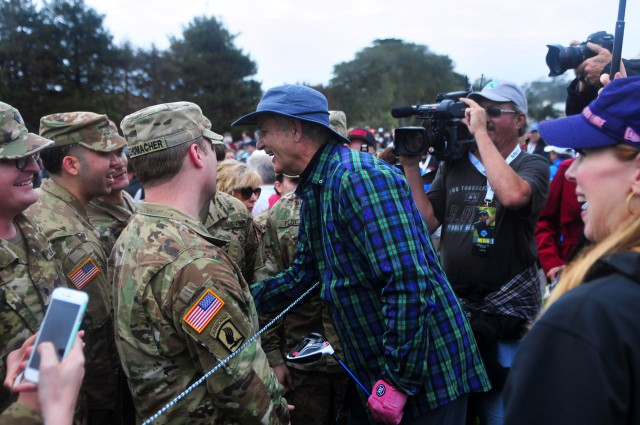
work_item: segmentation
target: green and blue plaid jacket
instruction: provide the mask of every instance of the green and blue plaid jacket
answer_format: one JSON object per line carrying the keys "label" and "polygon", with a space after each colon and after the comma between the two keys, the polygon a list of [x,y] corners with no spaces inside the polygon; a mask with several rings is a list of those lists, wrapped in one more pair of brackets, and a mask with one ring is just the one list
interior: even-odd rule
{"label": "green and blue plaid jacket", "polygon": [[[320,148],[301,177],[296,193],[303,199],[297,255],[291,267],[274,277],[256,283],[252,290],[257,307],[265,312],[281,310],[318,279],[322,282],[321,297],[328,303],[331,317],[344,349],[347,364],[362,383],[369,388],[381,377],[412,395],[405,408],[406,419],[419,416],[466,393],[489,390],[490,385],[471,330],[464,313],[448,282],[430,242],[427,227],[413,202],[407,182],[399,171],[370,155],[351,150],[333,142]],[[367,398],[361,393],[363,403]]]}

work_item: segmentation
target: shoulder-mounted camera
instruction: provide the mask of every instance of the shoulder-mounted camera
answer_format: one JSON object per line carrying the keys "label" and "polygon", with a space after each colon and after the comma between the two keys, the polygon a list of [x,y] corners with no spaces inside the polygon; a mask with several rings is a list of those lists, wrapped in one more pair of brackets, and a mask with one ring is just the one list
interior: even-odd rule
{"label": "shoulder-mounted camera", "polygon": [[401,127],[396,129],[394,135],[394,154],[407,156],[421,156],[430,151],[438,160],[452,160],[459,159],[475,146],[475,139],[470,133],[467,127],[461,120],[465,115],[467,105],[459,101],[460,98],[468,96],[472,90],[437,94],[436,103],[432,104],[405,106],[394,108],[391,112],[392,116],[396,118],[415,116],[423,121],[421,127]]}

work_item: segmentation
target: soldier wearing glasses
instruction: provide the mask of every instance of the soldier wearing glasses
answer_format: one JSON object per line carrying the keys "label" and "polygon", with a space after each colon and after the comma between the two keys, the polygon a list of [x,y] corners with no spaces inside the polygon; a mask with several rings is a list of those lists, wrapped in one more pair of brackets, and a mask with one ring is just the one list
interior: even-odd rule
{"label": "soldier wearing glasses", "polygon": [[[543,157],[522,152],[519,146],[519,139],[526,130],[527,103],[525,93],[516,85],[509,82],[491,82],[480,91],[460,100],[468,106],[463,120],[477,141],[477,149],[460,159],[441,164],[433,183],[425,197],[419,166],[420,157],[400,157],[415,200],[432,233],[442,224],[441,252],[442,264],[456,293],[467,310],[494,389],[489,393],[475,396],[476,411],[483,423],[502,423],[503,412],[500,394],[507,373],[520,340],[529,325],[538,314],[541,304],[541,296],[534,231],[539,214],[546,201],[549,184],[549,166]],[[474,223],[481,212],[495,218],[493,238],[474,238]]]}
{"label": "soldier wearing glasses", "polygon": [[[38,196],[33,187],[34,175],[40,171],[37,162],[41,150],[53,144],[53,141],[28,132],[18,110],[7,104],[0,102],[0,197],[2,205],[0,209],[0,321],[2,325],[0,335],[0,376],[5,379],[5,360],[8,353],[17,348],[30,336],[36,333],[43,318],[52,288],[62,284],[64,278],[54,257],[53,248],[38,226],[24,216],[23,211],[38,200]],[[19,400],[8,409],[3,417],[22,423],[41,423],[38,412],[33,409],[37,400],[37,393],[21,393]],[[3,387],[0,391],[0,412],[4,410],[14,398]]]}

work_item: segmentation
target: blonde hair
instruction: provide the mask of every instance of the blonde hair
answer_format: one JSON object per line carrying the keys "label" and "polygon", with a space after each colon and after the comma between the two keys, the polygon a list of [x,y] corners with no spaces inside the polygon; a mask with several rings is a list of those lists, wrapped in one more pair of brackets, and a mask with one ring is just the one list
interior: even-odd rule
{"label": "blonde hair", "polygon": [[246,187],[250,187],[254,188],[258,187],[263,183],[259,175],[256,171],[245,164],[236,160],[229,159],[218,163],[217,172],[217,190],[232,195],[234,190]]}
{"label": "blonde hair", "polygon": [[[579,286],[584,283],[593,267],[599,259],[611,254],[621,252],[640,252],[640,214],[636,214],[629,218],[626,222],[621,224],[616,231],[606,237],[587,251],[583,253],[566,268],[562,273],[558,285],[551,293],[548,301],[545,310],[567,292]],[[629,161],[635,159],[640,152],[640,150],[625,144],[618,144],[612,148],[616,157],[621,161]]]}

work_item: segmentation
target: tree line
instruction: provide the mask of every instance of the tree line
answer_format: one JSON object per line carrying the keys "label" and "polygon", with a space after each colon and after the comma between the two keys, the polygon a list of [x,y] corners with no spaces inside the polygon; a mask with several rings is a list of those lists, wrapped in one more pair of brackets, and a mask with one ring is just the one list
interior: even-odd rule
{"label": "tree line", "polygon": [[[242,114],[254,109],[262,94],[261,84],[255,78],[257,64],[234,44],[234,36],[214,17],[195,17],[185,28],[180,37],[171,37],[168,49],[134,47],[127,43],[116,45],[111,34],[104,24],[104,16],[87,6],[83,0],[0,0],[0,100],[20,109],[30,131],[37,132],[40,117],[56,112],[87,110],[106,114],[117,123],[126,114],[153,104],[183,100],[198,103],[217,131],[230,131],[230,123]],[[447,56],[434,53],[426,46],[395,39],[377,40],[356,54],[353,60],[335,65],[333,78],[327,85],[313,87],[326,94],[331,108],[346,111],[349,126],[374,126],[395,127],[399,123],[388,113],[392,108],[401,105],[433,103],[437,93],[464,90],[468,84],[465,77],[455,72],[453,61]],[[548,83],[540,82],[529,94],[548,91]]]}

